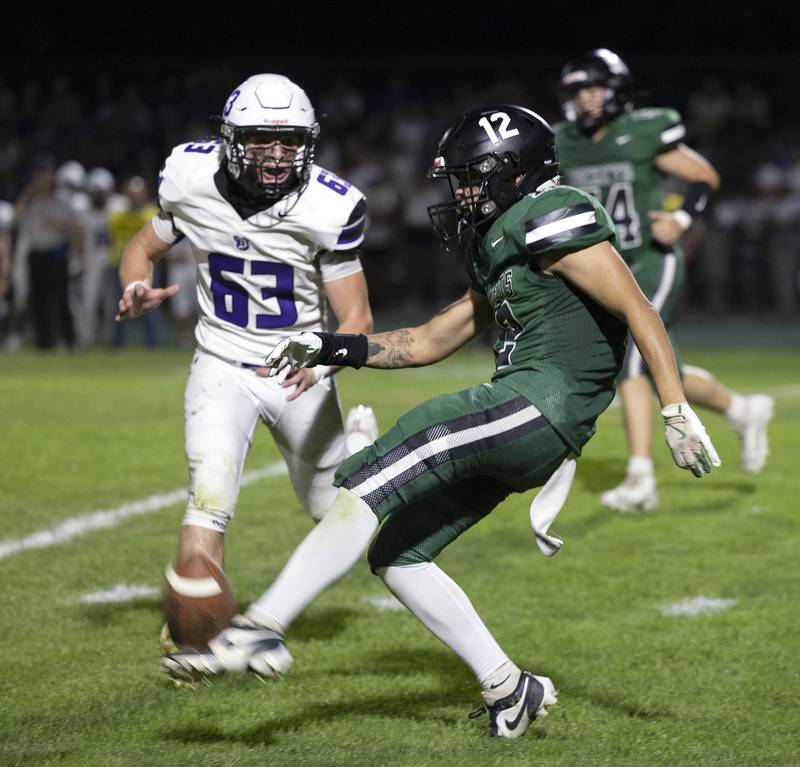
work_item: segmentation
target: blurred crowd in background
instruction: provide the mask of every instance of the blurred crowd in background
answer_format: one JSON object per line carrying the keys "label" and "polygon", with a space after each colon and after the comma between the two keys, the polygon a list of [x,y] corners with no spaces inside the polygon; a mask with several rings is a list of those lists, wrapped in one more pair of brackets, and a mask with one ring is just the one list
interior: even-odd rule
{"label": "blurred crowd in background", "polygon": [[[112,322],[120,292],[115,270],[125,243],[155,212],[158,171],[173,145],[212,135],[225,98],[238,82],[256,71],[251,63],[212,67],[118,66],[105,71],[69,62],[56,71],[27,70],[0,77],[0,346],[12,350],[21,346],[85,348],[97,343],[120,347],[130,342],[127,325]],[[532,108],[550,121],[560,120],[556,90],[560,61],[531,63],[494,61],[476,69],[419,60],[395,67],[364,62],[320,69],[307,62],[259,69],[284,73],[306,89],[322,119],[322,136],[316,161],[359,187],[368,196],[369,228],[362,256],[377,322],[388,313],[426,313],[461,294],[468,284],[462,266],[441,251],[425,212],[428,205],[442,200],[443,189],[425,178],[441,133],[459,112],[486,103],[517,103]],[[637,106],[674,106],[684,115],[688,144],[708,158],[720,172],[723,186],[704,217],[687,232],[683,244],[690,264],[689,285],[682,309],[685,315],[790,319],[800,316],[800,138],[794,69],[777,78],[769,64],[642,60],[628,59],[639,89]],[[186,243],[177,245],[155,275],[158,284],[180,282],[182,291],[159,310],[136,322],[135,343],[191,345],[195,309],[194,264]],[[669,190],[678,201],[681,189]]]}

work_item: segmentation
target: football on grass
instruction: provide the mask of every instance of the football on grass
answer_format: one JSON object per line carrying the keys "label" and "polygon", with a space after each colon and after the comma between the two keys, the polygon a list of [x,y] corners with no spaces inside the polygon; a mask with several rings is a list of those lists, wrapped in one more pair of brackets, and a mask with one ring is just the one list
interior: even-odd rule
{"label": "football on grass", "polygon": [[172,638],[178,646],[201,647],[224,628],[230,625],[231,619],[236,614],[236,604],[230,584],[222,569],[207,556],[197,555],[176,568],[171,565],[167,568],[164,601],[165,618]]}

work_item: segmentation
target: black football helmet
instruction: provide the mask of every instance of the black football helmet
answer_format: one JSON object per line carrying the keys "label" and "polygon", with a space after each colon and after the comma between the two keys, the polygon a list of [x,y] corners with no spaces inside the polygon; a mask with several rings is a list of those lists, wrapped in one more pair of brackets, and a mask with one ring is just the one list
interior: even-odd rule
{"label": "black football helmet", "polygon": [[[631,98],[632,78],[628,67],[617,54],[605,48],[601,48],[589,52],[579,59],[566,63],[561,72],[559,86],[559,99],[564,117],[571,122],[576,122],[581,130],[586,133],[593,133],[597,128],[613,119],[622,112],[632,107]],[[601,116],[584,115],[578,116],[572,99],[579,89],[600,84],[608,88]]]}
{"label": "black football helmet", "polygon": [[[467,231],[477,234],[485,232],[491,222],[522,198],[558,176],[559,170],[553,130],[547,122],[531,110],[515,105],[493,105],[465,113],[445,132],[439,143],[436,157],[427,175],[433,179],[448,179],[453,200],[428,207],[428,215],[445,248]],[[456,190],[478,189],[473,195],[459,198]]]}

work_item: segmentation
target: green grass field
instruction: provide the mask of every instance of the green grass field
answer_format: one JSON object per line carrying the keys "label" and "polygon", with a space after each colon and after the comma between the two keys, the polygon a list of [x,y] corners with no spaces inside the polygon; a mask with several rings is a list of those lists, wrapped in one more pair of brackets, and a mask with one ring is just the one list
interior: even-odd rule
{"label": "green grass field", "polygon": [[[173,553],[184,505],[175,493],[185,489],[182,402],[189,352],[94,352],[85,356],[21,354],[0,356],[0,472],[2,616],[0,620],[0,765],[271,765],[403,767],[414,765],[637,765],[800,765],[799,493],[800,353],[776,350],[687,351],[683,361],[702,365],[742,392],[765,390],[777,397],[769,466],[755,479],[739,471],[738,443],[722,417],[703,416],[725,465],[701,481],[673,467],[659,432],[656,454],[662,508],[649,515],[620,515],[600,508],[597,494],[622,478],[625,454],[619,411],[605,413],[579,464],[576,485],[554,528],[566,543],[555,559],[540,556],[528,524],[530,494],[514,496],[443,554],[440,564],[463,586],[504,648],[522,666],[554,678],[561,704],[517,742],[488,739],[486,717],[471,722],[466,715],[481,702],[472,674],[406,612],[381,608],[384,588],[363,563],[320,598],[292,628],[287,641],[296,663],[284,682],[266,685],[253,677],[226,678],[195,691],[170,688],[158,673],[161,575]],[[246,485],[227,537],[227,571],[242,606],[257,597],[310,526],[292,494],[285,474]],[[343,406],[372,403],[383,429],[414,403],[486,379],[491,355],[473,349],[433,368],[410,371],[347,371],[338,379]],[[119,508],[143,511],[59,543],[64,520]],[[699,596],[733,601],[722,611],[691,616],[662,614],[666,606]],[[246,468],[274,465],[280,455],[262,428]],[[81,599],[119,586],[143,588],[138,599],[88,603]],[[155,495],[172,504],[151,512],[128,504]],[[56,540],[33,534],[57,529]]]}

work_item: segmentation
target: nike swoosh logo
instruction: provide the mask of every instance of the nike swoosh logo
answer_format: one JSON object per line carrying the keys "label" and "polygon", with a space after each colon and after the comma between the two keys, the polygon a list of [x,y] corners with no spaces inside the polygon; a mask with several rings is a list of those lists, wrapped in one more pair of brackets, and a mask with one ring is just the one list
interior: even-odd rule
{"label": "nike swoosh logo", "polygon": [[343,359],[347,356],[348,352],[348,350],[343,348],[338,350],[337,351],[333,356],[334,359],[339,358]]}
{"label": "nike swoosh logo", "polygon": [[619,144],[617,145],[622,145],[627,143],[631,141],[633,136],[629,135],[624,135],[616,138],[615,143]]}
{"label": "nike swoosh logo", "polygon": [[496,689],[506,682],[510,677],[509,673],[505,679],[504,679],[499,683],[495,685],[490,685],[490,689]]}
{"label": "nike swoosh logo", "polygon": [[507,729],[511,731],[515,730],[519,724],[523,716],[526,712],[526,701],[527,691],[530,681],[527,677],[520,697],[520,702],[519,704],[520,708],[515,719],[510,721],[505,722]]}
{"label": "nike swoosh logo", "polygon": [[499,238],[491,243],[491,247],[495,247],[500,241],[504,239],[504,235]]}

